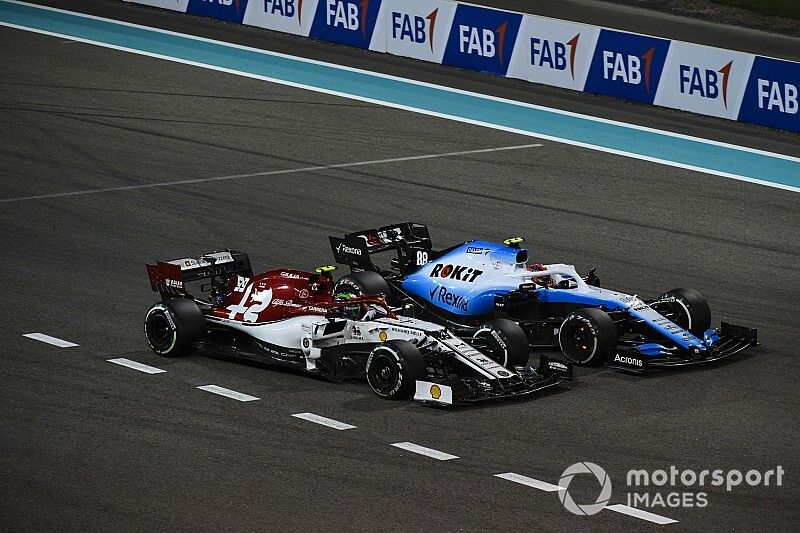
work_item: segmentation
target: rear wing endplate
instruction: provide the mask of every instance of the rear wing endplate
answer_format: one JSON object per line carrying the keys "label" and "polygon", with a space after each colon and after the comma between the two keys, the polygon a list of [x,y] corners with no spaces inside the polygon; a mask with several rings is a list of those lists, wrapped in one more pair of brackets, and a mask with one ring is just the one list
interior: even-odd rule
{"label": "rear wing endplate", "polygon": [[158,292],[164,297],[188,296],[185,285],[189,282],[218,278],[225,280],[235,275],[240,275],[246,277],[252,277],[252,270],[249,258],[246,253],[229,250],[214,252],[195,258],[185,258],[166,261],[146,265],[152,290]]}
{"label": "rear wing endplate", "polygon": [[401,272],[405,272],[412,268],[426,264],[430,258],[432,245],[427,226],[411,222],[406,222],[347,234],[342,238],[330,236],[329,238],[334,257],[337,263],[349,265],[353,269],[379,271],[370,258],[371,254],[392,250],[396,250],[398,255],[397,263]]}

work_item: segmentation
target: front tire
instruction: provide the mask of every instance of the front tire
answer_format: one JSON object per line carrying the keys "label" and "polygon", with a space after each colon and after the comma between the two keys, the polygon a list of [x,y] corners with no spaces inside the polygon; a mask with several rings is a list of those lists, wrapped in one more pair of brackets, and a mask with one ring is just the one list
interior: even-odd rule
{"label": "front tire", "polygon": [[422,354],[417,347],[408,341],[400,340],[391,340],[376,346],[369,355],[366,366],[367,381],[374,392],[382,398],[396,400],[407,399],[416,391],[416,381],[425,378],[425,366]]}
{"label": "front tire", "polygon": [[567,316],[560,326],[558,335],[560,348],[567,359],[575,364],[596,366],[605,363],[615,350],[618,338],[616,326],[607,313],[598,308],[586,308],[575,311]]}
{"label": "front tire", "polygon": [[488,344],[488,355],[499,364],[510,369],[514,367],[525,366],[528,362],[530,349],[527,337],[523,329],[516,323],[507,319],[497,319],[484,323],[472,337],[482,340]]}
{"label": "front tire", "polygon": [[199,339],[206,329],[205,318],[195,302],[187,298],[177,298],[154,304],[147,312],[144,323],[145,336],[151,349],[157,354],[167,357],[176,357],[189,353],[194,342]]}
{"label": "front tire", "polygon": [[688,288],[676,288],[664,294],[659,298],[674,298],[676,301],[666,304],[661,304],[668,307],[669,318],[676,324],[687,330],[697,337],[702,338],[703,334],[711,327],[711,313],[710,308],[706,300],[698,291]]}

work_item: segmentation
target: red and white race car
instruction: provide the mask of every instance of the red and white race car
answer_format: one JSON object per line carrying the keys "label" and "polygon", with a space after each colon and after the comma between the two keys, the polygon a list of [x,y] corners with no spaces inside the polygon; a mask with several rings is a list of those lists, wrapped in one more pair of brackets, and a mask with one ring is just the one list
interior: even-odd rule
{"label": "red and white race car", "polygon": [[[313,273],[288,269],[273,270],[254,276],[246,253],[226,251],[147,265],[151,286],[163,298],[146,313],[144,330],[151,349],[162,356],[184,355],[194,349],[290,367],[334,380],[365,377],[376,395],[391,399],[413,398],[421,401],[449,404],[523,395],[558,385],[573,376],[571,365],[542,357],[537,368],[528,366],[528,344],[524,333],[516,323],[504,319],[490,321],[472,338],[465,340],[454,335],[445,327],[398,314],[400,310],[389,308],[381,295],[334,294],[333,267],[320,267]],[[190,289],[203,297],[191,296]]]}

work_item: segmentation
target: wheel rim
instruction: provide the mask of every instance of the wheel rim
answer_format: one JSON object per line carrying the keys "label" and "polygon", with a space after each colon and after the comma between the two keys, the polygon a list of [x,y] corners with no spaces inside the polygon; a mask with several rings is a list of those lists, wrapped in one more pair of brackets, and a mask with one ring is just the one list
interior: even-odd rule
{"label": "wheel rim", "polygon": [[566,356],[574,361],[581,363],[588,361],[595,353],[597,344],[596,335],[594,331],[589,324],[582,322],[569,324],[565,326],[567,331],[562,333],[562,350]]}
{"label": "wheel rim", "polygon": [[375,354],[372,359],[368,374],[370,384],[375,391],[382,395],[388,394],[396,387],[400,374],[399,369],[395,361],[391,357],[386,354]]}
{"label": "wheel rim", "polygon": [[146,331],[149,342],[155,351],[160,352],[165,352],[169,350],[174,343],[174,329],[172,325],[165,315],[161,312],[157,312],[148,317],[146,325]]}

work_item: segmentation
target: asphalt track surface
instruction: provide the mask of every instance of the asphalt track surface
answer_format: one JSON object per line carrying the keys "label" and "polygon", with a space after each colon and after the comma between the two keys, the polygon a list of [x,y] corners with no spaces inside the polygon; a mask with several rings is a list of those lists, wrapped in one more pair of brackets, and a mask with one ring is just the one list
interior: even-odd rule
{"label": "asphalt track surface", "polygon": [[[556,495],[493,477],[507,471],[555,484],[567,465],[588,460],[605,467],[617,487],[610,503],[625,503],[624,476],[629,469],[786,469],[783,487],[708,488],[707,508],[651,509],[680,522],[663,527],[679,530],[795,530],[800,525],[798,471],[797,319],[800,197],[794,193],[544,141],[537,147],[219,180],[215,178],[288,169],[520,146],[537,142],[524,137],[9,29],[0,29],[0,235],[6,315],[0,325],[0,487],[3,530],[493,530],[653,530],[658,525],[608,511],[584,518],[566,512]],[[149,290],[143,263],[228,247],[248,251],[256,269],[284,267],[310,268],[331,262],[326,235],[402,220],[428,222],[436,243],[524,234],[533,257],[544,262],[572,262],[582,270],[595,265],[605,285],[644,295],[687,284],[701,290],[712,304],[714,318],[758,327],[762,345],[751,354],[708,369],[643,377],[583,368],[571,389],[530,399],[447,411],[376,398],[364,383],[327,383],[288,373],[211,358],[161,359],[149,352],[140,329],[144,312],[156,298]],[[627,106],[643,123],[684,122],[687,129],[717,131],[715,138],[790,153],[798,137],[746,126]],[[439,462],[389,445],[408,441],[459,457]],[[306,411],[358,426],[342,432],[290,416]],[[210,383],[260,398],[243,403],[196,389]],[[151,375],[106,362],[120,356],[167,371]],[[21,335],[39,331],[80,345],[61,349]],[[140,185],[147,187],[28,200],[14,198]],[[596,485],[575,480],[575,498],[596,496]],[[577,106],[612,113],[600,100],[574,98]],[[447,70],[444,75],[470,86],[472,77]],[[542,90],[541,100],[575,97]],[[349,49],[329,47],[329,54],[354,55]]]}

